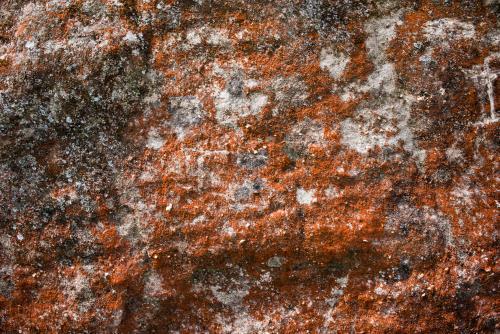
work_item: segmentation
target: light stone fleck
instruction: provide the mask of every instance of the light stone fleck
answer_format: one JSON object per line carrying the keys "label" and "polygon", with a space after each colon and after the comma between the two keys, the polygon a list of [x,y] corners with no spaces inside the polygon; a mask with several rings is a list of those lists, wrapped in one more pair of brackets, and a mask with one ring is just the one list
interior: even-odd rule
{"label": "light stone fleck", "polygon": [[315,194],[316,190],[314,189],[306,190],[302,188],[298,188],[296,192],[296,199],[299,204],[302,204],[309,205],[316,202],[317,200],[315,196]]}
{"label": "light stone fleck", "polygon": [[350,61],[349,57],[341,53],[336,52],[331,49],[325,48],[321,50],[320,59],[320,68],[329,72],[332,78],[339,79],[342,75],[347,65]]}

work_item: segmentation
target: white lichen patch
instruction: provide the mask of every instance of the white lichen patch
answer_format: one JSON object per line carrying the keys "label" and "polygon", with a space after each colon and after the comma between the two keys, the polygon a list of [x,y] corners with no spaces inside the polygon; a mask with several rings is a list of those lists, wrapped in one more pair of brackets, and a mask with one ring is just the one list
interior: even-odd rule
{"label": "white lichen patch", "polygon": [[182,48],[188,50],[201,45],[204,44],[210,47],[225,48],[230,48],[232,42],[227,29],[210,27],[208,26],[200,26],[202,27],[192,28],[187,31],[184,38],[180,34],[173,42],[175,43],[169,43],[170,46],[174,46],[176,44],[181,45]]}
{"label": "white lichen patch", "polygon": [[399,100],[394,100],[390,99],[385,101],[384,105],[374,108],[362,108],[357,110],[353,118],[347,119],[341,123],[341,143],[356,151],[361,154],[366,154],[370,150],[376,147],[394,146],[401,142],[406,150],[412,152],[418,155],[418,151],[415,147],[413,133],[409,127],[410,113],[410,105],[411,101]]}
{"label": "white lichen patch", "polygon": [[221,332],[227,334],[231,334],[235,333],[242,334],[265,333],[270,333],[266,329],[271,321],[271,317],[268,315],[264,316],[264,320],[259,320],[250,315],[247,311],[239,311],[231,320],[226,316],[221,315],[217,315],[216,321],[221,327]]}
{"label": "white lichen patch", "polygon": [[163,278],[155,271],[151,271],[153,272],[150,272],[145,280],[144,289],[144,294],[148,297],[156,297],[160,296],[163,292]]}
{"label": "white lichen patch", "polygon": [[252,113],[252,114],[256,114],[261,111],[263,107],[267,104],[268,98],[267,96],[263,94],[258,93],[256,94],[252,94],[250,97],[250,109]]}
{"label": "white lichen patch", "polygon": [[232,94],[228,89],[224,89],[216,94],[215,98],[216,116],[216,120],[222,125],[233,127],[236,126],[239,119],[253,115],[258,115],[268,102],[268,97],[261,93],[253,93],[247,96],[245,94],[239,95]]}
{"label": "white lichen patch", "polygon": [[28,49],[34,49],[36,45],[35,42],[31,41],[27,41],[25,44],[25,47]]}
{"label": "white lichen patch", "polygon": [[316,202],[317,200],[315,195],[316,191],[315,189],[311,189],[307,190],[302,188],[298,188],[296,191],[296,199],[299,204],[308,205],[309,205]]}
{"label": "white lichen patch", "polygon": [[250,280],[246,272],[240,267],[227,264],[226,270],[218,270],[212,271],[195,282],[193,285],[192,291],[196,293],[211,295],[212,302],[217,302],[222,304],[224,310],[228,311],[237,312],[244,311],[245,308],[243,304],[244,299],[250,293],[250,289],[254,286],[255,281]]}
{"label": "white lichen patch", "polygon": [[140,35],[134,33],[130,31],[129,30],[123,38],[123,41],[130,45],[134,45],[140,43]]}
{"label": "white lichen patch", "polygon": [[222,235],[225,235],[231,238],[234,238],[237,234],[233,227],[227,222],[226,222],[221,226],[220,231]]}
{"label": "white lichen patch", "polygon": [[468,209],[475,206],[477,202],[484,201],[487,197],[483,191],[476,185],[465,175],[454,187],[450,193],[452,201],[458,206],[462,206]]}
{"label": "white lichen patch", "polygon": [[183,173],[192,177],[195,178],[197,184],[196,189],[200,191],[212,187],[219,187],[223,186],[220,176],[220,172],[206,165],[206,159],[217,157],[222,159],[226,159],[230,152],[226,150],[209,150],[202,148],[197,148],[191,149],[183,148],[181,157],[178,159],[173,159],[165,164],[165,170],[176,175],[183,175]]}
{"label": "white lichen patch", "polygon": [[459,162],[464,159],[464,156],[462,150],[459,149],[454,147],[448,147],[445,152],[447,157],[448,161],[453,162]]}
{"label": "white lichen patch", "polygon": [[[157,209],[155,204],[150,203],[146,204],[141,194],[135,185],[136,180],[127,175],[123,175],[116,179],[116,186],[120,191],[119,203],[124,207],[128,207],[130,210],[119,212],[119,216],[120,222],[117,226],[117,231],[120,236],[125,237],[134,245],[140,241],[145,242],[147,241],[152,230],[151,225],[147,223],[153,218],[160,219],[155,214]],[[137,179],[140,177],[138,174]]]}
{"label": "white lichen patch", "polygon": [[346,288],[349,280],[348,278],[350,277],[346,276],[343,276],[345,277],[341,277],[336,279],[336,283],[339,284],[342,289]]}
{"label": "white lichen patch", "polygon": [[341,92],[341,96],[352,96],[352,92],[361,93],[371,93],[372,101],[366,102],[357,109],[352,117],[345,120],[341,123],[341,143],[361,154],[366,154],[372,149],[398,146],[400,144],[418,160],[419,166],[423,163],[425,156],[425,151],[418,149],[414,140],[413,130],[410,125],[411,107],[416,99],[411,93],[397,89],[397,74],[393,63],[388,62],[386,51],[391,41],[396,35],[396,26],[401,24],[401,11],[390,15],[368,21],[365,25],[365,30],[368,35],[366,42],[368,53],[376,68],[363,84],[355,83],[348,86],[347,91],[350,95],[345,92]]}
{"label": "white lichen patch", "polygon": [[297,306],[290,308],[285,308],[281,305],[277,305],[267,314],[265,314],[258,319],[253,316],[246,310],[239,310],[232,316],[228,316],[220,314],[216,315],[216,321],[221,327],[221,332],[225,334],[231,334],[235,333],[242,334],[250,334],[261,333],[263,334],[278,333],[284,324],[290,323],[296,319],[301,309]]}
{"label": "white lichen patch", "polygon": [[397,13],[383,17],[371,19],[366,23],[364,28],[368,35],[366,42],[369,57],[377,64],[385,63],[387,58],[386,51],[390,42],[396,35],[396,25],[401,24],[401,13],[397,11]]}
{"label": "white lichen patch", "polygon": [[332,78],[339,79],[342,75],[346,67],[350,60],[350,58],[342,53],[336,52],[329,48],[325,48],[321,50],[320,59],[320,68],[329,72]]}
{"label": "white lichen patch", "polygon": [[63,292],[68,298],[74,299],[83,291],[89,288],[89,282],[87,277],[78,271],[75,277],[66,280],[62,282]]}
{"label": "white lichen patch", "polygon": [[202,43],[202,37],[200,33],[197,29],[190,29],[186,34],[187,43],[192,46],[198,45]]}
{"label": "white lichen patch", "polygon": [[394,94],[396,90],[396,81],[397,75],[393,63],[385,63],[376,67],[375,71],[371,74],[369,76],[365,85],[361,86],[362,87],[358,90],[363,93],[370,92],[374,94],[380,93],[385,94]]}
{"label": "white lichen patch", "polygon": [[[475,65],[470,69],[464,70],[464,73],[472,80],[479,91],[479,96],[481,109],[483,116],[479,124],[485,124],[499,121],[498,118],[495,103],[496,98],[495,93],[494,84],[500,74],[500,70],[496,69],[492,69],[490,65],[492,61],[500,59],[500,53],[496,52],[485,58],[483,65]],[[485,111],[483,100],[487,100],[489,103],[489,111]]]}
{"label": "white lichen patch", "polygon": [[364,83],[355,82],[337,91],[343,100],[347,101],[354,98],[360,93],[371,93],[374,98],[382,98],[388,95],[396,95],[396,81],[397,75],[393,64],[388,62],[386,51],[391,41],[396,35],[396,25],[401,24],[401,12],[379,18],[372,19],[365,24],[365,30],[368,36],[366,41],[366,45],[370,59],[372,60],[375,66],[374,70]]}
{"label": "white lichen patch", "polygon": [[354,99],[361,93],[370,93],[373,97],[381,100],[388,95],[396,95],[396,84],[397,74],[393,63],[380,63],[375,68],[373,72],[368,77],[366,81],[362,83],[356,82],[350,84],[337,90],[342,100],[347,101]]}
{"label": "white lichen patch", "polygon": [[249,293],[249,286],[246,284],[241,284],[237,286],[227,289],[219,285],[210,286],[210,290],[217,301],[227,306],[232,306],[234,307],[241,304],[243,300]]}
{"label": "white lichen patch", "polygon": [[377,286],[374,290],[374,293],[379,296],[384,296],[388,294],[388,291],[381,286]]}
{"label": "white lichen patch", "polygon": [[[63,52],[67,65],[72,62],[76,65],[81,65],[96,56],[102,56],[105,49],[114,43],[135,44],[140,43],[139,36],[127,30],[119,20],[110,13],[109,9],[104,4],[88,0],[81,3],[81,10],[93,18],[86,24],[75,18],[72,28],[61,38],[55,38],[57,29],[61,23],[60,18],[52,11],[58,11],[71,2],[58,0],[57,5],[51,4],[57,2],[53,1],[43,4],[37,4],[29,3],[25,5],[17,18],[17,24],[12,31],[19,31],[20,35],[16,33],[16,39],[23,41],[22,45],[15,45],[20,42],[10,44],[6,54],[16,63],[21,65],[28,62],[33,63],[44,60],[47,55]],[[87,57],[81,57],[82,53],[86,53]],[[113,27],[109,31],[106,27]]]}
{"label": "white lichen patch", "polygon": [[297,159],[306,155],[307,155],[311,146],[324,146],[326,143],[324,136],[324,126],[318,121],[305,118],[304,120],[294,125],[289,133],[285,136],[285,153],[292,159]]}
{"label": "white lichen patch", "polygon": [[346,277],[341,277],[337,279],[336,278],[337,287],[332,288],[330,295],[325,301],[327,305],[331,307],[335,307],[337,304],[339,300],[344,294],[344,290],[347,286],[348,282],[348,276],[344,276]]}
{"label": "white lichen patch", "polygon": [[155,180],[158,176],[157,175],[157,171],[152,168],[148,168],[148,169],[143,171],[139,177],[139,180],[142,182],[151,182]]}
{"label": "white lichen patch", "polygon": [[159,135],[159,134],[157,129],[153,128],[148,133],[148,137],[146,143],[146,147],[151,149],[158,150],[165,144],[165,139]]}
{"label": "white lichen patch", "polygon": [[271,81],[271,89],[274,94],[274,99],[276,103],[276,106],[273,110],[273,115],[277,115],[285,109],[292,107],[299,107],[307,104],[307,100],[309,96],[308,87],[304,81],[298,76],[292,76],[288,77],[278,76]]}
{"label": "white lichen patch", "polygon": [[230,40],[228,36],[228,31],[225,29],[210,29],[208,33],[207,39],[207,43],[212,45],[221,46],[230,44]]}
{"label": "white lichen patch", "polygon": [[169,110],[170,118],[168,122],[169,127],[176,133],[177,137],[181,140],[186,136],[191,128],[203,122],[205,116],[201,103],[197,97],[193,96],[183,96],[181,97],[171,97],[169,103]]}
{"label": "white lichen patch", "polygon": [[[5,263],[0,266],[0,296],[5,296],[3,297],[10,296],[10,295],[15,287],[15,283],[12,277],[14,270],[12,265]],[[2,240],[0,237],[0,246],[3,246]]]}
{"label": "white lichen patch", "polygon": [[[85,313],[91,308],[94,303],[91,292],[89,279],[81,271],[77,271],[75,276],[71,278],[67,278],[61,281],[61,285],[62,291],[64,295],[67,299],[67,302],[74,303],[76,302],[78,306],[77,309],[78,313]],[[74,316],[77,317],[76,313]]]}
{"label": "white lichen patch", "polygon": [[474,38],[475,34],[475,28],[471,23],[463,22],[453,18],[445,18],[441,19],[435,20],[430,21],[425,24],[423,29],[424,35],[429,41],[435,45],[443,45],[448,46],[450,42],[453,42],[460,39],[470,39]]}

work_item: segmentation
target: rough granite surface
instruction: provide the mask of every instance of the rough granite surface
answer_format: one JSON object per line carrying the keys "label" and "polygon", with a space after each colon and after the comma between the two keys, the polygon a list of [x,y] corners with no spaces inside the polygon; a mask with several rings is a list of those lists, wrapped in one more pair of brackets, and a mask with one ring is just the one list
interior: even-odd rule
{"label": "rough granite surface", "polygon": [[500,72],[499,0],[0,0],[0,333],[500,333],[498,204]]}

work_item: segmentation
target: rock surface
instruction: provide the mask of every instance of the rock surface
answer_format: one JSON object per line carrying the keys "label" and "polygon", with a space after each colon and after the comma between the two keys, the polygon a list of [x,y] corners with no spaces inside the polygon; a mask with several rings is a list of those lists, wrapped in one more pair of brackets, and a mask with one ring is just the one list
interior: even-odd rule
{"label": "rock surface", "polygon": [[499,2],[494,0],[274,0],[4,0],[0,2],[0,330],[4,333],[494,333],[499,330],[498,315],[498,122],[500,57]]}

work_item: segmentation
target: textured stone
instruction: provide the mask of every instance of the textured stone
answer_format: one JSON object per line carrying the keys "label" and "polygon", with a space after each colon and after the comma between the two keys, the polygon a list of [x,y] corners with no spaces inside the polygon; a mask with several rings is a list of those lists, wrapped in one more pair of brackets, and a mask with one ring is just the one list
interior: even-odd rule
{"label": "textured stone", "polygon": [[0,0],[0,321],[1,333],[498,333],[498,209],[497,196],[500,42],[498,1],[464,0],[385,0],[256,0]]}

